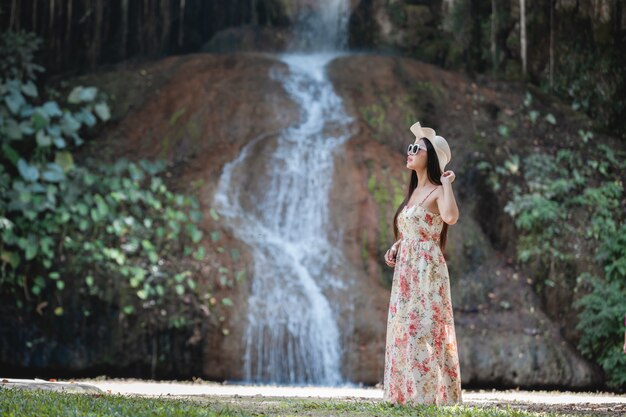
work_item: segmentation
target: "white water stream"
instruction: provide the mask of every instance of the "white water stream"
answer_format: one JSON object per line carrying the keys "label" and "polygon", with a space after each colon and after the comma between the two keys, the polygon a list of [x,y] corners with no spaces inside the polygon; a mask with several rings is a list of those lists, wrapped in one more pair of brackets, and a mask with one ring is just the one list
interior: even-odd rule
{"label": "white water stream", "polygon": [[[342,342],[337,316],[342,311],[349,310],[349,306],[330,304],[334,295],[347,291],[349,277],[341,276],[343,255],[333,242],[329,208],[329,195],[333,180],[334,154],[349,137],[348,125],[351,121],[325,72],[326,64],[336,57],[336,53],[313,53],[309,54],[289,54],[278,57],[288,66],[289,72],[275,70],[269,75],[279,81],[300,110],[300,120],[274,137],[260,137],[246,145],[236,159],[225,166],[215,197],[216,206],[232,227],[234,234],[250,246],[254,261],[254,273],[245,329],[244,377],[248,381],[299,384],[308,383],[335,385],[345,381],[341,374]],[[247,173],[257,158],[265,158],[262,164],[265,181],[251,182],[250,189],[238,189],[232,179]],[[327,7],[319,21],[335,22],[340,28],[346,6],[345,0],[327,0],[335,9],[335,20]],[[335,45],[342,43],[335,38]]]}

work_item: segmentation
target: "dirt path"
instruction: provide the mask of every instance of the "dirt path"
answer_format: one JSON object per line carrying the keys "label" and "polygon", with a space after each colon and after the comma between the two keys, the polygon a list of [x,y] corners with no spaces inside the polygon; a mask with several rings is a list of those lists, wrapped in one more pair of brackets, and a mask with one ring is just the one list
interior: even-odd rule
{"label": "dirt path", "polygon": [[[284,403],[292,399],[299,399],[304,404],[321,400],[335,402],[345,408],[351,404],[369,404],[382,402],[383,391],[377,388],[343,387],[300,387],[237,385],[203,382],[155,382],[140,380],[82,380],[77,382],[91,384],[107,392],[129,395],[133,394],[149,396],[193,397],[199,401],[222,404],[229,407],[252,413],[261,412],[271,414],[284,408]],[[463,405],[489,408],[494,407],[535,412],[549,412],[569,415],[620,416],[626,415],[626,397],[608,393],[587,393],[548,391],[520,391],[516,390],[500,391],[473,391],[463,390]]]}

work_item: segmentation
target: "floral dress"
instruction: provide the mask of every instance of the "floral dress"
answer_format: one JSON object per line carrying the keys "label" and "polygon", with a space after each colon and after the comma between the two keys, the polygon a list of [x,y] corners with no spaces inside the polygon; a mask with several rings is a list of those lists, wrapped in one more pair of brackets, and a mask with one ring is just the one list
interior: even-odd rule
{"label": "floral dress", "polygon": [[398,226],[402,241],[396,259],[387,324],[384,378],[384,400],[396,404],[452,404],[461,402],[461,381],[447,266],[439,245],[439,239],[443,224],[441,217],[424,209],[423,202],[418,205],[404,208],[398,216]]}

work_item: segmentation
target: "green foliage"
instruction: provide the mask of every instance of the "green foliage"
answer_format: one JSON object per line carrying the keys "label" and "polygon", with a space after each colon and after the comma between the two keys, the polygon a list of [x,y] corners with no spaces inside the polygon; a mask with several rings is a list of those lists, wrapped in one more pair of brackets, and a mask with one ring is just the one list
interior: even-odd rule
{"label": "green foliage", "polygon": [[[64,315],[64,301],[80,299],[99,300],[129,316],[143,309],[155,309],[167,302],[182,307],[173,309],[170,315],[152,314],[164,326],[180,326],[184,303],[177,302],[196,295],[196,283],[182,255],[189,253],[197,260],[203,260],[205,248],[199,244],[203,236],[197,225],[203,216],[195,198],[170,192],[162,179],[166,164],[158,162],[120,160],[112,164],[90,161],[81,166],[74,161],[72,150],[83,143],[80,132],[110,118],[109,106],[96,88],[76,86],[63,101],[47,98],[39,93],[34,76],[37,68],[30,62],[39,41],[29,35],[3,34],[0,43],[5,50],[15,49],[17,58],[9,65],[2,64],[0,76],[0,142],[2,149],[0,171],[0,294],[10,296],[18,306],[31,312],[45,301],[54,315]],[[48,96],[59,96],[54,91]]]}
{"label": "green foliage", "polygon": [[3,58],[0,61],[0,77],[7,79],[15,79],[19,80],[30,79],[34,79],[37,72],[44,72],[43,68],[35,63],[34,56],[42,42],[35,34],[24,32],[5,32],[0,37],[0,56]]}
{"label": "green foliage", "polygon": [[607,373],[609,385],[615,387],[626,387],[626,356],[623,352],[624,332],[623,322],[626,311],[626,225],[622,224],[615,232],[602,236],[602,243],[597,252],[596,259],[603,265],[604,277],[599,278],[589,274],[584,274],[579,277],[581,284],[591,286],[591,292],[577,301],[575,305],[581,309],[580,321],[576,327],[583,333],[578,347],[584,355],[594,358],[598,358],[598,362]]}
{"label": "green foliage", "polygon": [[[568,270],[567,266],[584,259],[595,259],[602,268],[604,275],[599,277],[587,271],[577,278],[577,290],[587,291],[573,305],[580,310],[577,328],[582,332],[579,347],[582,353],[602,366],[607,376],[607,382],[612,388],[626,387],[626,359],[622,351],[623,331],[622,321],[626,310],[626,238],[624,188],[619,175],[626,167],[625,156],[602,144],[586,144],[581,151],[559,150],[555,155],[533,154],[526,157],[521,165],[509,160],[490,174],[498,179],[497,184],[521,174],[523,181],[509,181],[511,197],[504,210],[511,215],[520,234],[517,247],[519,261],[532,262],[549,272],[544,284],[554,286],[553,270]],[[587,132],[581,138],[594,137]]]}

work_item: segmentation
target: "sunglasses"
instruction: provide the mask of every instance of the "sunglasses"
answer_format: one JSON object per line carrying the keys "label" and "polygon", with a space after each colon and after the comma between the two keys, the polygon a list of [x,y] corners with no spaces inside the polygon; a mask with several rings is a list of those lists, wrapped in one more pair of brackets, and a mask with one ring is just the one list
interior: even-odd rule
{"label": "sunglasses", "polygon": [[407,154],[412,155],[414,155],[418,153],[420,149],[426,151],[427,151],[426,146],[419,144],[410,144],[408,145]]}

